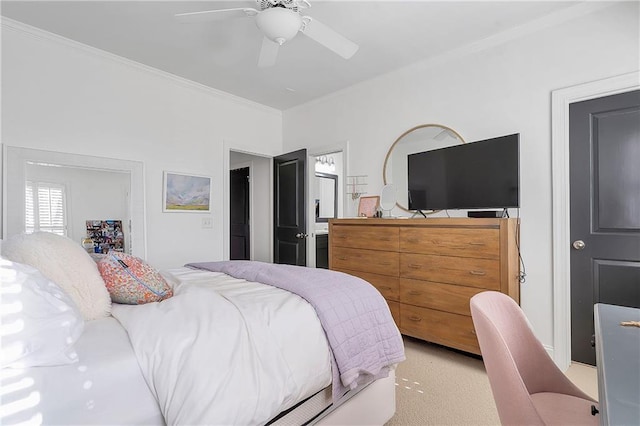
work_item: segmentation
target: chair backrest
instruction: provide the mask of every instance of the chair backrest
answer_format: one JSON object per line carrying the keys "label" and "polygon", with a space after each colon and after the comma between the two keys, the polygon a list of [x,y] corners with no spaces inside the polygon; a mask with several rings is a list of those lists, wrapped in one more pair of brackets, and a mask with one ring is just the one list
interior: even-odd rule
{"label": "chair backrest", "polygon": [[470,303],[472,317],[484,362],[502,425],[519,424],[544,425],[531,400],[530,395],[539,392],[554,392],[588,398],[560,371],[533,333],[523,312],[513,299],[503,293],[488,291],[473,296]]}

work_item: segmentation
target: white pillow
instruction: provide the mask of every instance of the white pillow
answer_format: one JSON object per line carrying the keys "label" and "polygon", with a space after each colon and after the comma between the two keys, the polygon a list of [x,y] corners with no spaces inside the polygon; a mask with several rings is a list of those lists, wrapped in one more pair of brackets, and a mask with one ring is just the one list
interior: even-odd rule
{"label": "white pillow", "polygon": [[2,245],[2,255],[10,260],[32,266],[39,270],[43,275],[56,283],[67,293],[76,304],[85,320],[92,320],[110,315],[111,305],[110,297],[96,264],[82,247],[69,238],[46,232],[38,232],[31,234],[24,234],[16,235],[4,241]]}
{"label": "white pillow", "polygon": [[35,268],[0,258],[0,289],[2,293],[1,315],[2,337],[0,348],[0,367],[22,368],[36,366],[49,366],[73,363],[77,361],[77,355],[74,349],[74,344],[83,331],[84,321],[75,304],[63,290],[53,282],[45,277]]}

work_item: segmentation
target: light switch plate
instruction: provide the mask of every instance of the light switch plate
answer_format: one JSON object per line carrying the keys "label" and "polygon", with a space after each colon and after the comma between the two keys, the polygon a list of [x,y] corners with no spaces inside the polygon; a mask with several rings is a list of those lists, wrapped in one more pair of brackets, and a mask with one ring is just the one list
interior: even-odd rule
{"label": "light switch plate", "polygon": [[212,217],[208,216],[202,218],[202,228],[206,229],[208,228],[212,228]]}

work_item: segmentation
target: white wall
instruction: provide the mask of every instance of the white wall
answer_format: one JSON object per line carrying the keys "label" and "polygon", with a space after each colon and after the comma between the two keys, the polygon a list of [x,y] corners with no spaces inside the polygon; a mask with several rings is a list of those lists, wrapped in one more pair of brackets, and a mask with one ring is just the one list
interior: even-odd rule
{"label": "white wall", "polygon": [[481,42],[475,50],[440,61],[434,60],[383,76],[302,106],[284,112],[284,151],[290,151],[302,147],[311,147],[348,139],[350,144],[348,175],[369,175],[368,193],[378,195],[382,187],[382,167],[387,150],[396,138],[406,130],[420,124],[439,123],[452,127],[468,141],[472,141],[513,133],[521,134],[521,247],[527,273],[527,281],[522,287],[521,303],[542,342],[551,350],[553,346],[552,268],[551,143],[551,90],[638,70],[640,62],[638,2],[627,2],[602,9],[533,33],[523,32],[518,38],[481,49]]}
{"label": "white wall", "polygon": [[[280,112],[187,81],[3,18],[2,25],[2,140],[5,145],[141,161],[145,169],[147,244],[147,259],[153,265],[160,268],[178,266],[190,261],[221,260],[223,256],[223,185],[225,171],[223,165],[223,145],[271,155],[281,152],[282,133]],[[211,176],[213,180],[212,209],[213,229],[202,229],[202,213],[162,213],[162,183],[164,170]]]}
{"label": "white wall", "polygon": [[271,237],[273,220],[271,196],[272,180],[271,158],[258,156],[237,152],[230,152],[229,160],[231,169],[249,166],[251,169],[251,180],[250,189],[251,197],[250,202],[251,230],[251,245],[250,250],[252,254],[251,260],[267,262],[272,262],[272,241]]}

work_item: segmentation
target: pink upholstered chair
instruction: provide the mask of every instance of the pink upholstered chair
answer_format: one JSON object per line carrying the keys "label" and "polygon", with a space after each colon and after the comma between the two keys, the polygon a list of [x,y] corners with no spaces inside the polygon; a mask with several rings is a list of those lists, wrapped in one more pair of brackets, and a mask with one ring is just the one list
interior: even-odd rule
{"label": "pink upholstered chair", "polygon": [[499,416],[503,425],[598,425],[599,417],[592,414],[592,407],[597,405],[595,401],[576,387],[558,368],[533,333],[523,312],[513,299],[499,292],[486,291],[472,297],[470,304],[473,321]]}

